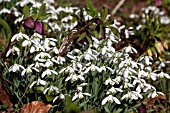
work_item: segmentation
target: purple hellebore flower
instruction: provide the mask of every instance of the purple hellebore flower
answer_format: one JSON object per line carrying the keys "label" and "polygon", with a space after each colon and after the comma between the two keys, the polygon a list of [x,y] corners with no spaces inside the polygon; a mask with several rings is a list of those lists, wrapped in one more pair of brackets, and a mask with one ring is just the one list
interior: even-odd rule
{"label": "purple hellebore flower", "polygon": [[106,39],[106,37],[105,28],[102,28],[102,33],[101,38],[102,40]]}
{"label": "purple hellebore flower", "polygon": [[99,18],[95,18],[95,22],[98,26],[99,25],[102,23],[102,20]]}
{"label": "purple hellebore flower", "polygon": [[44,33],[44,26],[42,22],[36,21],[35,22],[35,31],[40,34],[43,35]]}
{"label": "purple hellebore flower", "polygon": [[155,6],[158,7],[162,5],[162,0],[155,0]]}
{"label": "purple hellebore flower", "polygon": [[31,17],[27,17],[29,18],[24,19],[24,25],[28,28],[30,29],[34,29],[35,27],[34,19]]}

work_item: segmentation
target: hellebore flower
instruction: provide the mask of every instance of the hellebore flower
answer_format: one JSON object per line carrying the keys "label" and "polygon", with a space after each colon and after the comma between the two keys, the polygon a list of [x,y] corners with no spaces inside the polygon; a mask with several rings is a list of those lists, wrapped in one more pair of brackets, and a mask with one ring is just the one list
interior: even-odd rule
{"label": "hellebore flower", "polygon": [[162,0],[155,0],[155,6],[158,7],[162,5]]}
{"label": "hellebore flower", "polygon": [[36,21],[35,22],[35,31],[40,34],[42,34],[40,35],[44,34],[44,26],[42,22]]}
{"label": "hellebore flower", "polygon": [[34,29],[35,27],[34,19],[31,17],[27,17],[29,18],[24,19],[24,25],[28,28],[30,29]]}

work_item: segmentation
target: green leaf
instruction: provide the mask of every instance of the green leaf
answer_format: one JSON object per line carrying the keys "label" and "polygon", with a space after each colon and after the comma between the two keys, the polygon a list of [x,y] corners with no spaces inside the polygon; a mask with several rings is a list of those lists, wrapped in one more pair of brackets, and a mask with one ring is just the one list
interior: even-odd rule
{"label": "green leaf", "polygon": [[51,13],[47,13],[44,15],[39,17],[38,19],[41,21],[42,21],[50,17],[51,15]]}
{"label": "green leaf", "polygon": [[35,21],[38,17],[38,14],[33,14],[32,17]]}
{"label": "green leaf", "polygon": [[40,8],[39,12],[38,17],[44,16],[46,13],[45,14],[46,3],[43,3]]}
{"label": "green leaf", "polygon": [[93,43],[92,42],[89,36],[86,35],[86,37],[89,43]]}
{"label": "green leaf", "polygon": [[79,108],[84,107],[82,106],[86,106],[85,105],[89,100],[82,102],[79,106]]}
{"label": "green leaf", "polygon": [[113,113],[119,113],[124,109],[119,108],[115,110],[114,109]]}
{"label": "green leaf", "polygon": [[105,20],[108,14],[108,10],[104,5],[102,8],[101,17],[102,21],[106,21]]}
{"label": "green leaf", "polygon": [[54,97],[47,94],[45,94],[46,100],[49,102],[53,100],[54,98]]}
{"label": "green leaf", "polygon": [[87,13],[91,16],[95,18],[96,17],[98,17],[98,12],[96,7],[94,7],[90,0],[87,1],[87,6],[88,8]]}
{"label": "green leaf", "polygon": [[119,35],[119,33],[118,29],[114,27],[110,27],[111,31],[117,36]]}
{"label": "green leaf", "polygon": [[23,9],[24,18],[26,18],[30,16],[30,9],[26,4]]}
{"label": "green leaf", "polygon": [[6,38],[9,39],[11,38],[12,34],[11,28],[10,27],[6,21],[0,18],[0,23],[2,26],[2,30],[4,28],[6,32]]}
{"label": "green leaf", "polygon": [[9,106],[9,104],[4,104],[3,103],[2,108],[8,108]]}
{"label": "green leaf", "polygon": [[85,31],[84,33],[81,34],[77,41],[78,42],[82,40],[86,35]]}

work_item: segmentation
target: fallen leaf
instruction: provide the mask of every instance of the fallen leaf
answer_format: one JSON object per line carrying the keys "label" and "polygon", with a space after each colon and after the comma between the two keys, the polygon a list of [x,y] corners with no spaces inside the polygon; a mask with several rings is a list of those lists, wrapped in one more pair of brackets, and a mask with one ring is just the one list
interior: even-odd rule
{"label": "fallen leaf", "polygon": [[33,102],[26,104],[22,107],[20,113],[46,113],[50,110],[51,106],[50,104],[47,105],[40,101],[33,101]]}

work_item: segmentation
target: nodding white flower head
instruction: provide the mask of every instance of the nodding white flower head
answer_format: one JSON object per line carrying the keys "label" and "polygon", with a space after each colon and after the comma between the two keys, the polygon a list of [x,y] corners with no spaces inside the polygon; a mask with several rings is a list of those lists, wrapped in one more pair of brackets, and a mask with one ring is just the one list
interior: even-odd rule
{"label": "nodding white flower head", "polygon": [[[56,47],[56,43],[54,43],[58,41],[57,40],[53,38],[45,38],[44,43],[44,47],[47,51],[52,49],[55,45]],[[49,47],[52,46],[53,46],[53,47]]]}
{"label": "nodding white flower head", "polygon": [[20,32],[19,33],[14,35],[11,39],[11,43],[12,42],[15,40],[17,40],[18,41],[23,39],[24,38],[28,40],[29,40],[29,37],[27,35]]}
{"label": "nodding white flower head", "polygon": [[30,84],[30,90],[35,84],[40,85],[45,85],[43,86],[47,85],[47,82],[43,80],[39,79],[37,80],[32,82],[31,86]]}
{"label": "nodding white flower head", "polygon": [[45,52],[41,52],[35,57],[35,61],[41,59],[51,58],[50,54]]}
{"label": "nodding white flower head", "polygon": [[126,46],[128,47],[125,47],[125,52],[128,53],[138,53],[136,49],[130,46]]}
{"label": "nodding white flower head", "polygon": [[49,76],[53,73],[53,74],[58,75],[58,73],[57,72],[53,70],[48,69],[42,73],[41,77],[44,78],[46,75]]}
{"label": "nodding white flower head", "polygon": [[23,41],[22,45],[23,47],[30,46],[31,46],[32,43],[30,39],[28,41],[27,39]]}
{"label": "nodding white flower head", "polygon": [[14,55],[16,54],[20,55],[20,51],[19,48],[18,48],[14,46],[10,49],[9,49],[6,55],[7,58],[11,53]]}
{"label": "nodding white flower head", "polygon": [[113,101],[117,103],[115,104],[121,104],[121,102],[115,97],[111,95],[109,95],[102,100],[102,105],[106,104],[108,102],[113,103]]}
{"label": "nodding white flower head", "polygon": [[85,96],[83,95],[87,96],[91,96],[91,94],[87,93],[83,93],[81,92],[77,93],[77,91],[72,99],[72,101],[76,100],[77,98],[81,99]]}
{"label": "nodding white flower head", "polygon": [[71,82],[74,82],[78,80],[79,79],[83,81],[86,79],[80,74],[81,75],[71,74],[70,76],[65,79],[65,81],[67,81],[71,80]]}
{"label": "nodding white flower head", "polygon": [[161,72],[158,74],[156,75],[160,78],[162,78],[166,77],[168,79],[170,79],[170,78],[169,74],[163,73],[165,72]]}
{"label": "nodding white flower head", "polygon": [[48,93],[46,92],[49,91],[56,91],[54,92],[59,93],[59,89],[55,86],[51,86],[49,87],[44,90],[44,94]]}
{"label": "nodding white flower head", "polygon": [[122,97],[121,100],[125,100],[124,99],[127,101],[129,99],[134,100],[138,100],[139,98],[142,99],[143,97],[140,93],[135,91],[130,91],[132,92],[129,92]]}
{"label": "nodding white flower head", "polygon": [[21,67],[23,69],[25,68],[23,66],[18,64],[16,64],[12,65],[9,69],[9,72],[12,72],[10,71],[14,72],[19,71]]}
{"label": "nodding white flower head", "polygon": [[24,69],[21,74],[23,76],[25,73],[29,75],[32,73],[32,69],[36,71],[36,72],[40,72],[39,71],[37,68],[33,67],[35,65],[33,64],[29,65],[26,69]]}
{"label": "nodding white flower head", "polygon": [[106,94],[114,94],[118,91],[121,92],[123,92],[123,90],[119,88],[117,88],[111,87],[107,92]]}

